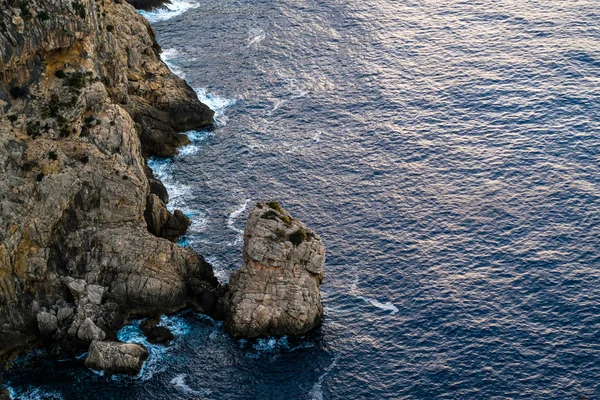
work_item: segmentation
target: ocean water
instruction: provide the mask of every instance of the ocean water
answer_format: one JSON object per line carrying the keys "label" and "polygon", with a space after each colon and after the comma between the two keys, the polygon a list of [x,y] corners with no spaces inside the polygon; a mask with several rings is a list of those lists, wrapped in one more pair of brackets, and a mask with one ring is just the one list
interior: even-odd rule
{"label": "ocean water", "polygon": [[[152,159],[151,165],[171,192],[171,208],[180,208],[194,220],[189,233],[181,242],[208,257],[222,282],[241,264],[242,231],[247,213],[256,201],[276,199],[321,235],[327,247],[326,279],[321,289],[326,316],[321,328],[303,337],[268,338],[255,341],[234,340],[224,334],[221,323],[187,312],[163,319],[179,336],[169,348],[150,346],[151,358],[139,377],[111,377],[83,369],[81,361],[53,361],[36,352],[25,358],[5,376],[13,394],[30,399],[600,399],[600,7],[597,0],[491,1],[374,0],[318,1],[175,0],[172,9],[146,14],[156,29],[166,63],[196,89],[200,98],[217,111],[216,130],[189,133],[192,143],[171,160]],[[119,334],[124,339],[143,342],[136,320]]]}

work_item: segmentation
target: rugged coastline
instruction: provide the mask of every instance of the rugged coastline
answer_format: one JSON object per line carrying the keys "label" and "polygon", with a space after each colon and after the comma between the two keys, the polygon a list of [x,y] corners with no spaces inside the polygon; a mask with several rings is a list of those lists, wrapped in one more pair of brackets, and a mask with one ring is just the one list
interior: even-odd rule
{"label": "rugged coastline", "polygon": [[[169,194],[147,165],[148,157],[171,157],[189,140],[183,132],[212,125],[214,112],[199,101],[194,91],[162,62],[152,26],[126,2],[108,0],[33,2],[4,1],[0,29],[2,82],[0,86],[0,172],[5,177],[0,186],[0,361],[6,361],[19,353],[41,345],[52,353],[77,353],[89,347],[91,356],[85,364],[119,373],[136,373],[147,356],[145,349],[116,343],[116,333],[131,317],[152,317],[186,308],[220,319],[235,315],[228,324],[250,311],[243,307],[228,313],[226,309],[235,296],[227,294],[228,288],[219,284],[210,265],[199,254],[176,245],[178,237],[185,233],[191,221],[179,209],[171,213],[167,208]],[[322,278],[324,249],[319,237],[277,206],[274,210],[295,229],[276,241],[285,248],[281,264],[293,269],[296,263],[315,265],[307,269],[314,278],[289,283],[300,289],[309,280],[310,303],[297,315],[275,330],[263,325],[249,333],[228,329],[235,336],[298,334],[312,329],[322,317],[318,287]],[[289,259],[289,250],[300,245],[291,237],[299,231],[311,233],[303,238],[317,252],[304,252],[301,260]],[[249,218],[247,232],[273,219]],[[282,307],[262,313],[263,320],[279,319]],[[169,336],[150,323],[147,330],[168,343]],[[285,299],[279,305],[294,307],[295,299]],[[112,362],[107,364],[99,355],[103,350]],[[128,360],[114,358],[119,353],[127,354]],[[279,224],[275,224],[270,236],[277,235]],[[165,2],[144,2],[156,6]]]}
{"label": "rugged coastline", "polygon": [[2,8],[0,29],[2,86],[0,90],[0,172],[3,176],[0,198],[0,359],[5,360],[32,347],[47,344],[55,352],[86,348],[89,342],[100,337],[110,339],[129,317],[171,312],[187,307],[219,318],[222,290],[209,265],[202,257],[173,243],[189,223],[177,210],[173,215],[166,208],[168,193],[146,165],[149,156],[171,156],[189,139],[181,132],[211,125],[213,112],[198,100],[194,91],[161,62],[153,28],[129,4],[119,1],[42,1],[18,2],[5,0]]}

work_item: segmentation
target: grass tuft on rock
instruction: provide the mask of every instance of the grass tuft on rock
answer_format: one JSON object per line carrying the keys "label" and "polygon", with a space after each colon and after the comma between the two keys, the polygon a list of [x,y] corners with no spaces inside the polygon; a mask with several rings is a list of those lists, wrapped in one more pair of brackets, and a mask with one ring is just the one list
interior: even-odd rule
{"label": "grass tuft on rock", "polygon": [[289,239],[290,241],[294,246],[298,246],[308,238],[308,235],[306,231],[302,228],[301,228],[296,231],[290,235]]}

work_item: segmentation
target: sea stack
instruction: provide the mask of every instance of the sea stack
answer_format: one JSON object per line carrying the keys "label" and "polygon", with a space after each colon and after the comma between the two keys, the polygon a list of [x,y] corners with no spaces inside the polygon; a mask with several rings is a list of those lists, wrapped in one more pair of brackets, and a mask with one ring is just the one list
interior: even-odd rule
{"label": "sea stack", "polygon": [[231,275],[226,303],[225,330],[235,337],[253,338],[263,336],[298,335],[306,333],[320,323],[323,313],[319,289],[322,280],[325,260],[325,248],[319,236],[300,221],[294,218],[276,202],[257,203],[248,218],[244,233],[243,266]]}

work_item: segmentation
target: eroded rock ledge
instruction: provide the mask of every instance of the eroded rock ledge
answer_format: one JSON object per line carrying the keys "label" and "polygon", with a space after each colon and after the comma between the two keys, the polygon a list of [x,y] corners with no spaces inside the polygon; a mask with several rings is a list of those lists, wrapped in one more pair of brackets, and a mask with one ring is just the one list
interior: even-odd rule
{"label": "eroded rock ledge", "polygon": [[145,156],[172,156],[188,137],[179,132],[212,124],[213,112],[197,100],[195,92],[182,80],[170,72],[159,56],[160,51],[152,27],[127,2],[111,0],[0,0],[0,201],[0,361],[40,343],[48,343],[54,352],[85,347],[93,340],[115,339],[115,333],[129,316],[173,312],[186,306],[219,318],[222,313],[218,303],[223,291],[214,276],[211,266],[200,256],[173,243],[187,222],[177,213],[160,220],[159,233],[151,234],[144,216],[149,196],[156,195],[165,204],[169,196],[147,167]]}
{"label": "eroded rock ledge", "polygon": [[325,249],[320,237],[301,222],[293,217],[276,202],[257,204],[249,215],[244,234],[243,264],[240,270],[236,271],[231,275],[226,303],[225,329],[233,336],[249,338],[273,335],[295,335],[304,334],[319,324],[323,314],[319,289],[323,276],[325,257]]}

